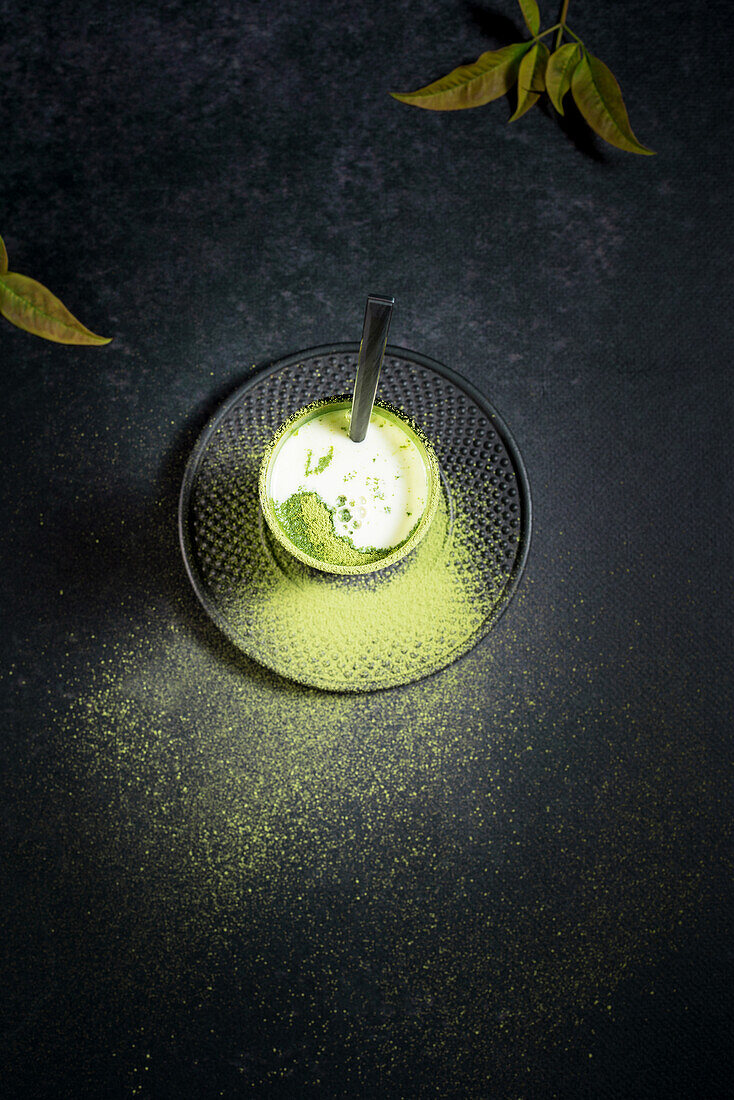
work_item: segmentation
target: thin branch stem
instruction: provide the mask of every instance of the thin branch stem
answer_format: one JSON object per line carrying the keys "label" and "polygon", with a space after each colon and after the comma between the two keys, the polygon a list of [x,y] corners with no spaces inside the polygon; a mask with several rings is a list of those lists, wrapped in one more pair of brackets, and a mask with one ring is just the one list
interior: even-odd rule
{"label": "thin branch stem", "polygon": [[570,0],[563,0],[563,3],[559,19],[559,25],[555,46],[556,50],[560,47],[565,26],[568,9]]}
{"label": "thin branch stem", "polygon": [[566,33],[576,40],[583,48],[584,45],[583,40],[566,26],[565,29]]}
{"label": "thin branch stem", "polygon": [[538,41],[555,30],[562,26],[560,23],[552,26],[532,37],[531,41],[534,42]]}

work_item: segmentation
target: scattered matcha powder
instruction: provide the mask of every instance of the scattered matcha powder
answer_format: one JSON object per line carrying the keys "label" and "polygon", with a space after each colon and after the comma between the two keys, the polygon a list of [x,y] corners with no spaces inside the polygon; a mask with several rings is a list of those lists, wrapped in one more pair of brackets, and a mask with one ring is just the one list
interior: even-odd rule
{"label": "scattered matcha powder", "polygon": [[[20,795],[28,809],[19,844],[28,869],[15,903],[28,909],[28,931],[15,946],[31,977],[48,983],[6,1050],[6,1071],[53,1059],[75,1038],[79,1004],[120,1016],[109,1053],[122,1079],[135,1083],[147,1069],[146,1053],[167,1026],[174,1060],[183,1036],[200,1058],[208,1040],[190,1025],[208,1004],[225,1023],[234,1063],[247,1064],[247,1090],[264,1095],[288,1085],[319,1094],[318,1074],[339,1069],[355,1095],[366,1073],[400,1091],[406,1065],[419,1059],[432,1065],[437,1095],[473,1095],[524,1096],[525,1066],[561,1044],[575,1054],[579,1019],[614,1018],[617,985],[649,971],[694,930],[715,856],[708,841],[727,794],[718,763],[695,730],[702,720],[694,706],[676,716],[633,693],[615,707],[557,703],[568,692],[569,660],[538,589],[520,612],[520,634],[500,636],[432,679],[389,693],[338,696],[292,685],[233,655],[227,642],[201,630],[200,618],[179,577],[177,594],[164,600],[153,589],[96,667],[63,672],[69,700],[45,718],[50,737],[45,755],[29,744]],[[578,759],[568,734],[571,721],[582,743],[605,748],[586,757],[584,793],[577,795]],[[73,905],[75,880],[83,899],[94,881],[96,904],[90,911]],[[129,1025],[131,1005],[147,1010]],[[536,706],[529,711],[527,694],[534,682]],[[364,1019],[376,1021],[365,1045]],[[58,893],[73,903],[59,914]]]}
{"label": "scattered matcha powder", "polygon": [[310,448],[307,452],[307,458],[305,472],[305,476],[317,475],[323,472],[330,464],[333,458],[333,453],[334,449],[332,445],[327,453],[323,455],[312,465],[312,459],[313,453]]}

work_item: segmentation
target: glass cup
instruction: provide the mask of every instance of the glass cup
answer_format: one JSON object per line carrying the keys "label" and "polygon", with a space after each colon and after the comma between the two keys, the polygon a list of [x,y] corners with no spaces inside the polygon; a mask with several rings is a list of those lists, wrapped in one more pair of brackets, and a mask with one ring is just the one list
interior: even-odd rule
{"label": "glass cup", "polygon": [[423,540],[434,518],[440,494],[439,466],[432,446],[420,429],[399,410],[385,401],[375,401],[365,442],[355,443],[348,438],[351,396],[345,395],[319,400],[294,414],[281,426],[265,452],[260,471],[258,498],[269,529],[276,541],[300,562],[325,573],[351,575],[373,573],[401,561]]}

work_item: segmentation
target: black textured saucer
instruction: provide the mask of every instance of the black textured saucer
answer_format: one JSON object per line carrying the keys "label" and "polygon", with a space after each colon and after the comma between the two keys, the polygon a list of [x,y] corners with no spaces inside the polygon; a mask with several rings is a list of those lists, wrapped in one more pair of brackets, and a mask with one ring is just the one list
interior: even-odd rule
{"label": "black textured saucer", "polygon": [[310,349],[283,359],[253,376],[217,411],[195,446],[185,472],[179,505],[179,530],[184,561],[195,592],[211,618],[242,652],[285,677],[318,688],[341,691],[369,691],[414,681],[440,669],[470,649],[489,630],[510,601],[522,573],[530,544],[531,508],[526,472],[514,441],[499,415],[470,384],[442,365],[416,353],[388,345],[378,394],[413,418],[434,444],[442,474],[443,494],[435,520],[423,543],[397,566],[362,577],[334,577],[303,566],[277,546],[264,523],[258,500],[258,472],[267,444],[285,419],[314,399],[352,391],[359,344],[337,344]]}

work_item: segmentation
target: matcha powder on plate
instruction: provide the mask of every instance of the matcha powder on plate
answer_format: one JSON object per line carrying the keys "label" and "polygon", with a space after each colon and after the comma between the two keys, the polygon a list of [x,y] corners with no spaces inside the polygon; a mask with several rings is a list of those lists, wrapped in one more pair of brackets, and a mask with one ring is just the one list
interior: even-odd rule
{"label": "matcha powder on plate", "polygon": [[499,598],[506,578],[498,577],[496,590],[487,589],[486,576],[475,568],[470,550],[471,540],[460,517],[451,524],[443,499],[426,538],[404,561],[391,568],[359,577],[334,577],[303,566],[259,530],[242,530],[232,552],[250,565],[235,586],[228,582],[217,594],[235,641],[241,637],[260,662],[291,679],[332,690],[369,690],[404,683],[439,669],[468,649]]}

